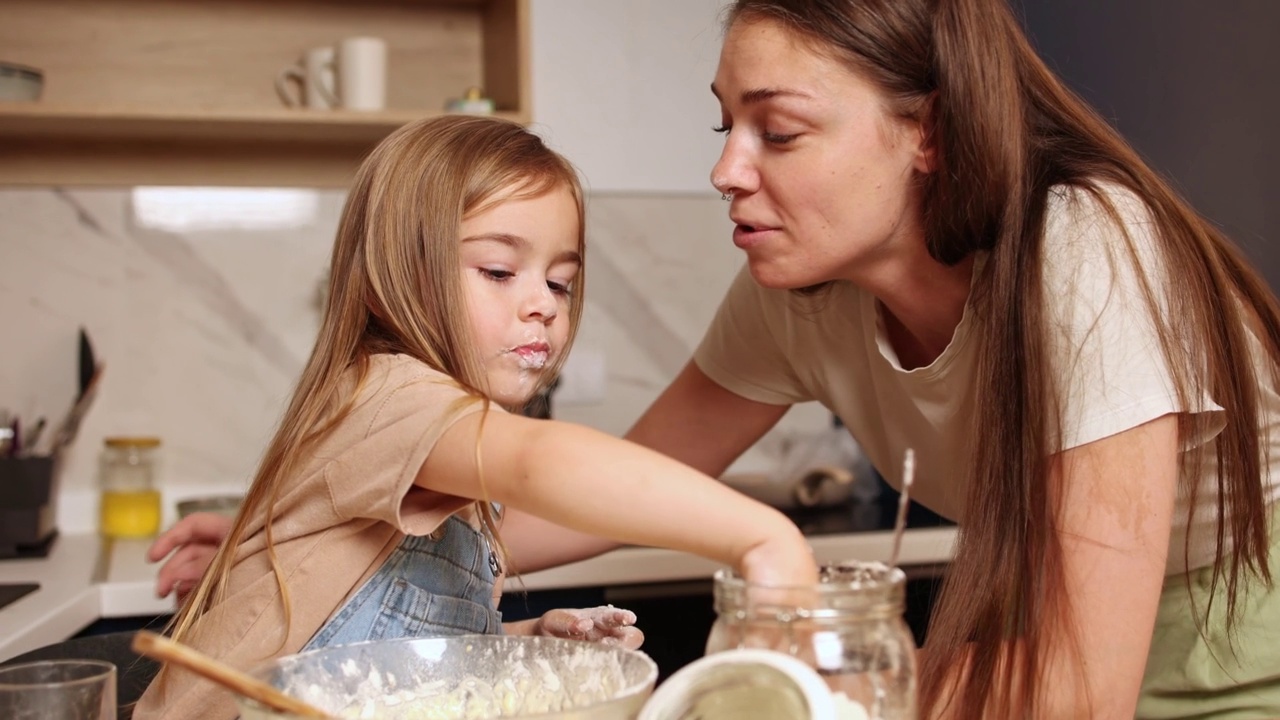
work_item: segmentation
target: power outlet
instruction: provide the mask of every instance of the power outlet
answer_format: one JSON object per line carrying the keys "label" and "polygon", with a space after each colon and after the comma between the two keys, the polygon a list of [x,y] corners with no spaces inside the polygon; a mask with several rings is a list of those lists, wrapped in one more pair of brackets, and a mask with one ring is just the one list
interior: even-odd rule
{"label": "power outlet", "polygon": [[579,345],[569,355],[560,372],[560,383],[552,396],[553,404],[574,405],[584,405],[599,404],[604,401],[607,375],[605,353],[598,348],[586,347]]}

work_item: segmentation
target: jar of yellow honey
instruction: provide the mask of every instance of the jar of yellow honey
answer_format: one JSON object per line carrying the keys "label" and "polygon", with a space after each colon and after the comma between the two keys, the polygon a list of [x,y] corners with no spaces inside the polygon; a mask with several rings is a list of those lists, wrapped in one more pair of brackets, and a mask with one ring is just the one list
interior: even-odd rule
{"label": "jar of yellow honey", "polygon": [[100,531],[105,537],[120,538],[136,538],[153,536],[160,530],[161,504],[160,492],[155,486],[156,457],[161,443],[159,438],[147,436],[136,437],[109,437],[105,438],[100,467],[101,500],[100,505]]}

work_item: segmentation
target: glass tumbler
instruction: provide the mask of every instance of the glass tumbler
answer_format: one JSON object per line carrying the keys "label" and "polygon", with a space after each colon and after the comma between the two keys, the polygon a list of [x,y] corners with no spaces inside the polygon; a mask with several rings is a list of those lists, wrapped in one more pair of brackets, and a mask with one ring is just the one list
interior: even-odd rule
{"label": "glass tumbler", "polygon": [[0,718],[7,720],[117,720],[116,667],[112,663],[94,660],[72,660],[68,659],[27,663],[0,667]]}
{"label": "glass tumbler", "polygon": [[803,587],[781,587],[749,583],[728,570],[717,571],[714,580],[716,618],[706,645],[707,654],[738,648],[760,648],[783,652],[804,661],[822,677],[840,702],[860,705],[873,720],[915,720],[917,716],[917,681],[914,637],[902,616],[905,604],[905,573],[880,563],[849,562],[823,567],[818,585]]}

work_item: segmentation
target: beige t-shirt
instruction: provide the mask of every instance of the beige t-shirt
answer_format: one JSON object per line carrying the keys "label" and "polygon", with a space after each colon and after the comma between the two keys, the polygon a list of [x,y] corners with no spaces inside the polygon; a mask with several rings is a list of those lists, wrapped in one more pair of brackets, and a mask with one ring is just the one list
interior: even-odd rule
{"label": "beige t-shirt", "polygon": [[[272,531],[276,557],[288,587],[292,613],[287,633],[279,589],[268,560],[262,514],[248,528],[229,578],[227,599],[198,620],[186,642],[200,651],[239,669],[250,669],[274,657],[298,652],[355,589],[376,571],[381,562],[406,534],[428,535],[454,513],[470,507],[472,500],[437,493],[412,484],[435,442],[455,420],[482,408],[444,375],[405,355],[376,355],[349,414],[302,464],[297,473],[280,488]],[[238,715],[231,693],[180,668],[170,668],[163,690],[153,682],[135,709],[136,719],[234,718]]]}
{"label": "beige t-shirt", "polygon": [[[973,386],[981,341],[969,306],[946,350],[928,366],[904,371],[887,338],[876,298],[849,282],[837,283],[826,297],[807,299],[757,285],[745,268],[735,280],[694,357],[699,368],[718,384],[745,398],[776,405],[818,400],[840,417],[875,466],[892,486],[900,488],[902,459],[907,447],[915,449],[916,467],[912,498],[946,517],[962,522],[967,469],[976,432]],[[1221,407],[1206,395],[1181,406],[1118,227],[1089,193],[1059,187],[1050,194],[1043,254],[1051,349],[1064,404],[1063,449],[1069,449],[1127,430],[1169,413],[1188,413],[1197,421],[1184,450],[1208,441],[1219,433],[1227,420]],[[1207,474],[1189,531],[1186,497],[1180,493],[1166,572],[1209,565],[1214,558],[1216,510],[1215,452],[1208,452],[1202,471]],[[1135,244],[1146,275],[1159,299],[1167,297],[1148,213],[1136,196],[1118,188],[1108,190]],[[1280,467],[1280,400],[1263,369],[1262,423],[1272,431],[1268,465]],[[1274,471],[1265,479],[1270,499],[1280,495]],[[1260,344],[1253,337],[1252,350],[1260,368],[1268,367]],[[1190,556],[1184,553],[1184,538],[1191,533]]]}

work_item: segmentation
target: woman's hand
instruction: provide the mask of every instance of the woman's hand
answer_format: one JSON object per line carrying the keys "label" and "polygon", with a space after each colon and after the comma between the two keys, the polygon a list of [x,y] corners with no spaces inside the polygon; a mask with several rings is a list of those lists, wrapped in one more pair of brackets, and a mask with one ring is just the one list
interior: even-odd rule
{"label": "woman's hand", "polygon": [[534,620],[506,624],[507,634],[535,635],[619,645],[628,649],[637,649],[642,645],[644,638],[643,632],[634,626],[637,617],[631,611],[610,606],[581,609],[555,609]]}
{"label": "woman's hand", "polygon": [[216,513],[194,513],[181,520],[154,540],[147,553],[149,562],[156,562],[169,556],[157,575],[156,592],[158,597],[165,597],[173,591],[179,604],[193,588],[211,562],[219,546],[231,529],[233,519]]}

